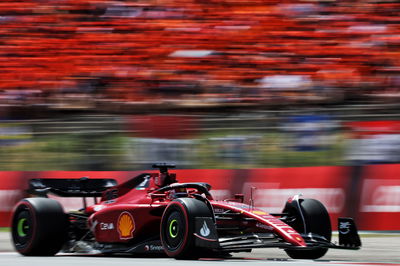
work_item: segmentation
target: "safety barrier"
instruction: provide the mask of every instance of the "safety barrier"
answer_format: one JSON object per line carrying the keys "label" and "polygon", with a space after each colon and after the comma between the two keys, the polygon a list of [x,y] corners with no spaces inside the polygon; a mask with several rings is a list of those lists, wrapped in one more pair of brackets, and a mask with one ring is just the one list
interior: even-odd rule
{"label": "safety barrier", "polygon": [[[281,211],[287,199],[291,196],[297,194],[302,194],[304,198],[314,198],[320,200],[327,208],[331,215],[333,228],[336,228],[336,218],[340,216],[347,216],[354,217],[360,230],[400,230],[400,201],[400,164],[390,164],[386,165],[374,165],[347,167],[337,166],[282,168],[244,169],[237,170],[205,169],[174,170],[177,174],[179,182],[206,182],[212,184],[212,193],[216,199],[221,200],[231,198],[234,193],[241,193],[245,195],[245,202],[249,202],[252,193],[255,206],[270,212],[277,212]],[[120,183],[140,173],[139,171],[88,171],[84,172],[72,171],[46,171],[44,172],[0,172],[0,227],[9,226],[13,206],[22,198],[27,196],[28,180],[32,178],[78,178],[86,176],[90,178],[114,178]],[[67,209],[76,208],[72,199],[60,199]]]}

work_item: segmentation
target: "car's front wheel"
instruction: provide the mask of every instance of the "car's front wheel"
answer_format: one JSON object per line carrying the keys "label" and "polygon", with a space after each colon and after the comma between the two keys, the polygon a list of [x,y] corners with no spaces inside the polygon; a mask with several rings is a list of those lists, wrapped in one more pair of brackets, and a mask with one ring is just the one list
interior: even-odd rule
{"label": "car's front wheel", "polygon": [[202,254],[200,249],[195,249],[194,246],[195,238],[194,240],[195,220],[196,217],[211,217],[211,212],[205,203],[199,200],[191,198],[180,198],[173,201],[166,207],[161,220],[161,233],[160,235],[162,244],[165,252],[168,256],[180,259],[198,259]]}
{"label": "car's front wheel", "polygon": [[[290,225],[298,232],[307,234],[309,233],[316,234],[324,238],[328,242],[330,242],[332,233],[330,218],[328,213],[326,209],[322,203],[317,200],[313,199],[299,199],[300,209],[296,208],[293,208],[293,205],[287,204],[283,212],[288,214],[293,217],[294,217],[294,221],[287,223]],[[290,257],[294,259],[317,259],[325,255],[328,250],[327,248],[317,248],[310,250],[301,250],[289,249],[285,250]]]}

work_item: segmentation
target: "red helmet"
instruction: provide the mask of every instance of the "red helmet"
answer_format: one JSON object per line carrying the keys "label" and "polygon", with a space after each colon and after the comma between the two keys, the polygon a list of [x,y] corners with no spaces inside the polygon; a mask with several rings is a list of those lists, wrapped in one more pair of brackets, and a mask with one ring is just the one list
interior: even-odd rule
{"label": "red helmet", "polygon": [[164,172],[160,172],[160,174],[155,177],[155,185],[159,187],[163,187],[177,182],[176,178],[176,174],[172,173]]}

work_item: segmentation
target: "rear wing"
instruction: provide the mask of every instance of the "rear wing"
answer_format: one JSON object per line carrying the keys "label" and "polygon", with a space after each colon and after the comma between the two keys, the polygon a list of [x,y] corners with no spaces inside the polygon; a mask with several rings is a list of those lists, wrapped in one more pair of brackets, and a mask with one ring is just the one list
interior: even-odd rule
{"label": "rear wing", "polygon": [[31,179],[29,182],[29,188],[27,192],[34,195],[46,197],[50,193],[58,196],[65,197],[101,197],[103,192],[108,189],[117,185],[117,181],[113,179],[90,179],[87,177],[81,177],[83,178],[75,179]]}

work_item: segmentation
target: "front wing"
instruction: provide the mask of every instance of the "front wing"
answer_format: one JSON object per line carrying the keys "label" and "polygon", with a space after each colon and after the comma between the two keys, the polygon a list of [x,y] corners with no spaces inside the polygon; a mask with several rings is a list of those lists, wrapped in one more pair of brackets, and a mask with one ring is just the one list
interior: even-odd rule
{"label": "front wing", "polygon": [[196,246],[228,252],[237,252],[250,250],[254,248],[278,248],[294,250],[310,250],[322,248],[344,249],[357,250],[361,248],[361,241],[354,221],[350,218],[339,218],[338,222],[339,244],[331,243],[323,237],[312,233],[300,234],[306,243],[306,247],[296,246],[287,242],[272,232],[270,233],[255,233],[245,234],[238,236],[219,238],[215,227],[212,218],[207,218],[197,217],[195,225]]}

